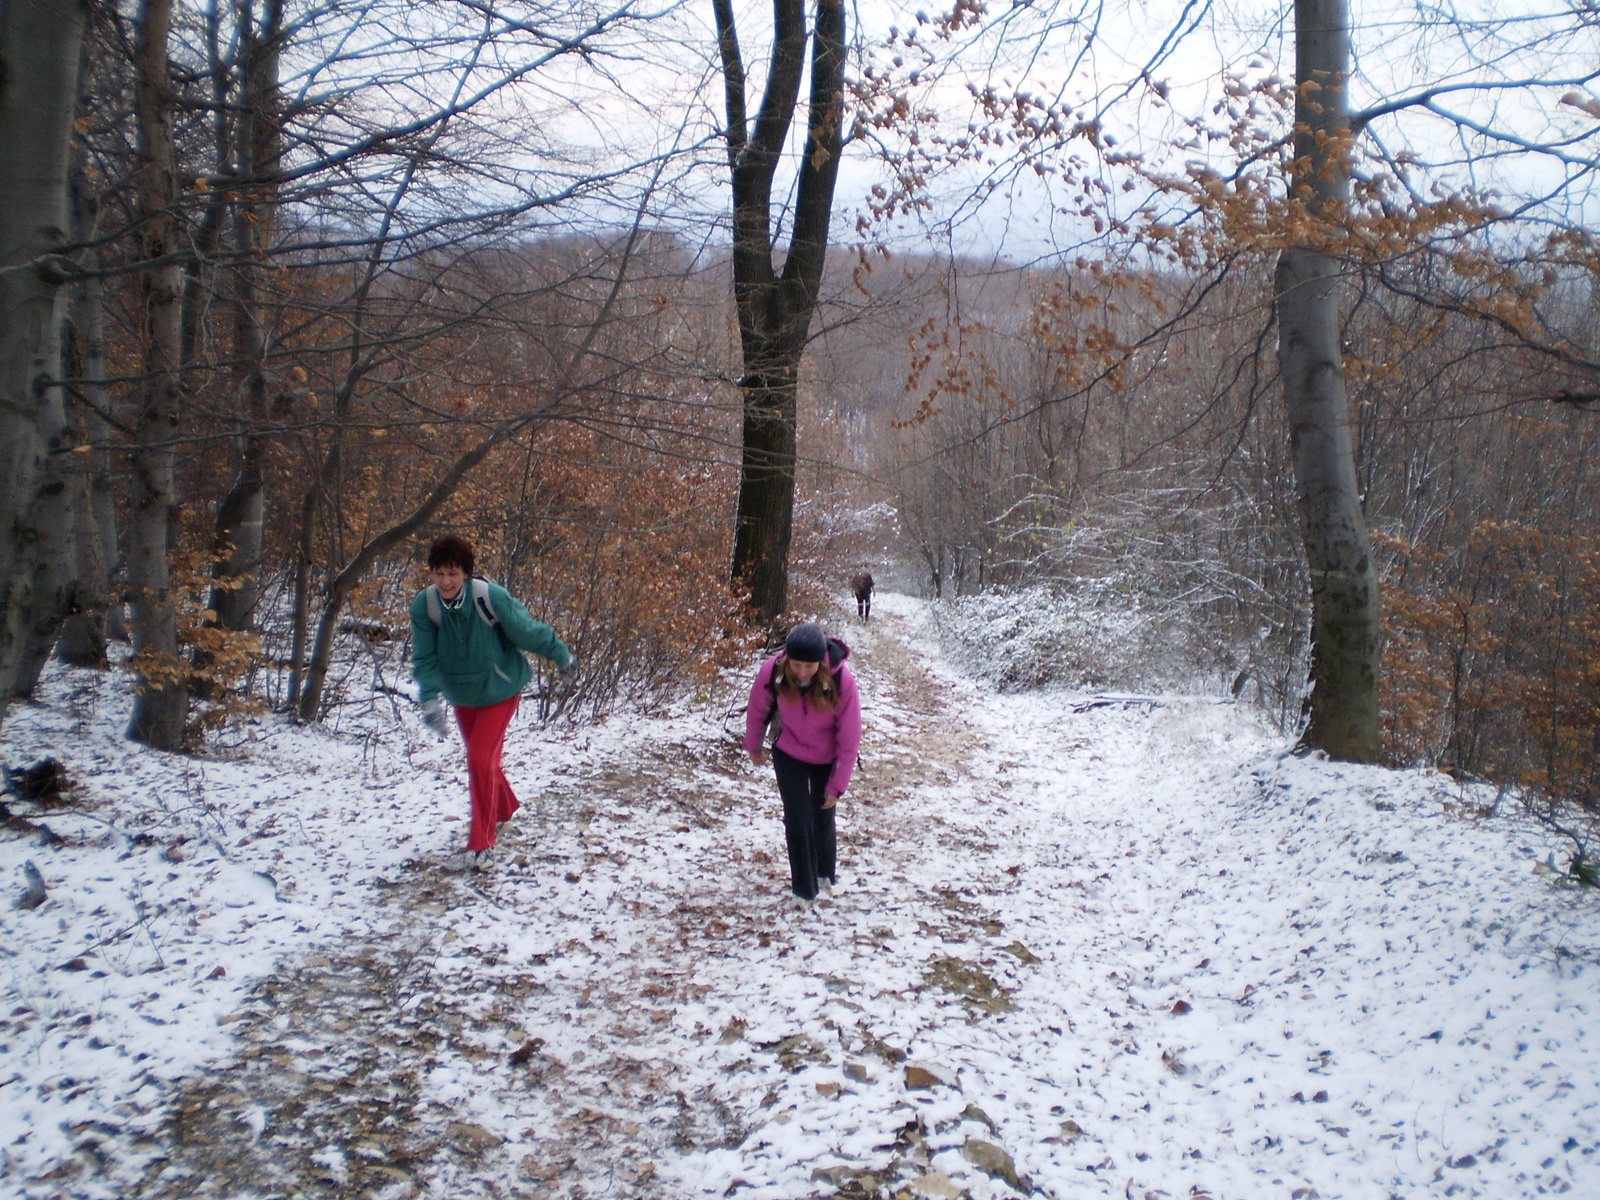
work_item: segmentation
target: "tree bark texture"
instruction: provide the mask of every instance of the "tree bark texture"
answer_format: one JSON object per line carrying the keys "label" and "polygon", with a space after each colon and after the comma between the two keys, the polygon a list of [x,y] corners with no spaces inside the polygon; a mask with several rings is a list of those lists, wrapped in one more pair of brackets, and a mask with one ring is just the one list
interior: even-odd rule
{"label": "tree bark texture", "polygon": [[[218,508],[216,574],[229,583],[214,590],[210,606],[220,627],[237,631],[253,627],[264,548],[264,444],[260,431],[268,416],[267,338],[258,279],[271,238],[272,188],[255,184],[233,210],[238,264],[234,273],[234,337],[244,412],[239,434],[237,472],[231,489]],[[252,24],[250,13],[242,9],[241,94],[236,157],[238,175],[248,179],[269,178],[276,169],[280,153],[279,56],[283,12],[281,0],[267,0],[259,27]]]}
{"label": "tree bark texture", "polygon": [[[798,377],[825,266],[834,191],[843,144],[845,15],[842,0],[818,0],[814,27],[808,39],[803,0],[774,0],[774,35],[766,89],[753,125],[746,120],[746,79],[730,0],[714,0],[725,87],[728,153],[733,199],[733,273],[743,364],[743,450],[732,568],[733,584],[748,587],[756,618],[771,622],[787,607],[788,559],[793,525]],[[791,236],[782,271],[775,269],[772,204],[774,178],[798,101],[808,40],[811,46],[811,86],[806,143],[799,170]]]}
{"label": "tree bark texture", "polygon": [[1342,352],[1337,260],[1323,250],[1341,220],[1349,196],[1348,153],[1349,28],[1346,0],[1296,0],[1296,104],[1294,189],[1305,206],[1307,244],[1281,253],[1275,283],[1280,365],[1312,592],[1312,643],[1310,717],[1302,743],[1342,760],[1369,762],[1381,758],[1378,691],[1381,645],[1377,581],[1358,486]]}
{"label": "tree bark texture", "polygon": [[[95,531],[82,528],[88,513],[87,477],[78,456],[62,450],[46,458],[30,524],[37,535],[23,647],[11,680],[12,694],[16,700],[30,699],[70,616],[78,610],[80,591],[91,610],[94,605],[79,569],[94,563],[85,559],[80,539],[86,535],[93,541]],[[76,413],[63,424],[59,441],[63,447],[82,444],[81,421]],[[103,638],[98,662],[104,662]]]}
{"label": "tree bark texture", "polygon": [[[148,268],[140,278],[140,337],[142,372],[131,459],[129,563],[132,639],[141,680],[127,736],[157,748],[172,750],[182,747],[189,692],[179,650],[169,559],[175,492],[175,439],[182,421],[181,375],[184,277],[182,267],[175,264]],[[139,156],[135,187],[142,257],[158,260],[178,250],[177,187],[171,117],[167,47],[172,0],[143,0],[135,51]]]}
{"label": "tree bark texture", "polygon": [[125,562],[119,530],[117,489],[113,475],[113,454],[111,449],[110,396],[107,379],[104,287],[101,280],[92,274],[85,282],[75,303],[75,325],[81,340],[81,391],[85,404],[84,422],[89,443],[97,448],[90,455],[89,496],[95,530],[99,540],[98,560],[105,575],[105,635],[108,640],[127,640],[125,580]]}
{"label": "tree bark texture", "polygon": [[64,396],[59,385],[66,274],[55,256],[68,242],[69,147],[75,113],[79,56],[86,12],[79,0],[6,0],[0,7],[0,127],[7,141],[0,159],[0,717],[8,702],[31,622],[32,580],[41,531],[36,527],[46,456],[63,450]]}
{"label": "tree bark texture", "polygon": [[297,536],[291,622],[292,636],[289,684],[287,698],[289,707],[298,712],[303,690],[309,620],[316,519],[321,491],[314,483],[302,498]]}
{"label": "tree bark texture", "polygon": [[[109,426],[102,413],[108,411],[105,372],[103,287],[100,278],[92,273],[73,289],[67,340],[71,375],[78,380],[77,400],[68,404],[68,442],[75,447],[94,447],[86,454],[71,455],[71,560],[67,570],[71,582],[64,598],[66,612],[55,647],[59,658],[74,665],[102,669],[107,666],[107,616],[110,609],[107,549],[99,524],[102,506],[111,532],[111,554],[115,556],[115,502],[109,483]],[[97,231],[97,200],[80,162],[71,188],[75,235],[80,244],[93,241]],[[83,260],[91,272],[100,265],[98,252],[90,250]],[[14,689],[21,696],[24,668]]]}
{"label": "tree bark texture", "polygon": [[108,666],[106,625],[108,587],[88,472],[79,472],[72,485],[73,559],[71,566],[72,585],[66,596],[67,614],[56,643],[56,654],[63,661],[76,666],[103,669]]}

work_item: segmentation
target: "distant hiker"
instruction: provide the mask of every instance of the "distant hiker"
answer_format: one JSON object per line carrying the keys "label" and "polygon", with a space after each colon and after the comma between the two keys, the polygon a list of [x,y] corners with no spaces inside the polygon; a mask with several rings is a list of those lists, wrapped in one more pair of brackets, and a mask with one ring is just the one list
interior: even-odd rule
{"label": "distant hiker", "polygon": [[871,598],[875,589],[874,581],[870,573],[864,569],[859,573],[851,578],[851,588],[857,602],[859,619],[868,620],[870,616]]}
{"label": "distant hiker", "polygon": [[771,756],[782,801],[794,907],[808,909],[820,893],[830,893],[837,877],[835,815],[836,802],[844,795],[856,762],[861,736],[860,705],[856,682],[845,662],[851,651],[842,641],[827,636],[819,625],[810,623],[797,626],[788,636],[784,650],[761,665],[750,691],[744,746],[756,766],[767,762],[766,736],[772,736]]}
{"label": "distant hiker", "polygon": [[534,675],[524,650],[555,662],[565,680],[574,674],[577,661],[551,627],[533,619],[525,607],[500,586],[474,576],[474,551],[466,539],[446,534],[432,543],[427,560],[435,583],[415,596],[410,608],[413,643],[413,667],[424,723],[442,738],[449,728],[440,696],[455,706],[456,719],[466,745],[471,803],[471,818],[467,847],[475,871],[486,868],[499,826],[521,807],[501,767],[504,738],[523,689]]}

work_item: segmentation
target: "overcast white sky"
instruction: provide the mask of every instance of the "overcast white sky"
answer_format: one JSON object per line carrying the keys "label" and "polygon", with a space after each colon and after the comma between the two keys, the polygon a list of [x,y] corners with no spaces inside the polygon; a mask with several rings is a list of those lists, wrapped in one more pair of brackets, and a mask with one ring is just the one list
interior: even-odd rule
{"label": "overcast white sky", "polygon": [[[900,74],[925,66],[909,93],[919,110],[938,112],[940,132],[958,136],[975,117],[968,86],[1028,91],[1083,111],[1105,109],[1106,124],[1124,143],[1154,151],[1182,135],[1182,117],[1206,114],[1221,96],[1224,71],[1242,71],[1251,78],[1292,73],[1293,37],[1291,7],[1244,0],[1158,0],[1102,7],[1090,0],[1015,5],[997,0],[982,25],[942,42],[920,27],[924,51],[903,44],[921,6],[934,16],[939,7],[910,0],[856,0],[850,9],[851,35],[865,60]],[[1508,201],[1554,194],[1567,219],[1587,220],[1595,210],[1587,174],[1600,143],[1595,87],[1573,82],[1600,65],[1600,19],[1583,20],[1562,0],[1475,0],[1455,5],[1358,0],[1351,8],[1358,108],[1442,84],[1481,83],[1485,90],[1450,94],[1441,101],[1469,121],[1465,127],[1419,111],[1374,122],[1370,145],[1425,161],[1435,174],[1419,173],[1420,185],[1474,183],[1500,192]],[[577,59],[529,78],[492,103],[508,129],[531,113],[541,138],[508,141],[503,151],[537,173],[551,143],[561,143],[600,166],[676,151],[699,164],[666,172],[654,206],[660,222],[710,237],[728,206],[711,0],[647,0],[657,19],[612,44],[615,55],[589,63]],[[924,245],[930,234],[965,253],[996,253],[1023,260],[1071,249],[1084,237],[1083,219],[1057,212],[1061,199],[1030,171],[1010,177],[1004,153],[982,167],[968,167],[931,182],[931,211],[884,234],[905,247]],[[853,242],[856,215],[883,174],[864,143],[850,146],[837,195],[837,240]],[[736,6],[751,82],[750,109],[757,105],[771,18],[770,0],[745,0]],[[1471,133],[1472,121],[1533,142],[1563,144],[1566,161]],[[1171,105],[1161,105],[1138,79],[1144,74],[1170,88]],[[986,173],[1006,180],[980,205],[971,201]],[[413,91],[424,97],[450,85],[446,71]],[[623,187],[609,216],[623,219],[629,190]],[[1555,86],[1506,87],[1512,81],[1553,78]],[[1574,90],[1595,112],[1559,100]],[[524,52],[513,40],[498,52],[502,58]],[[797,161],[801,138],[790,136],[790,163]],[[390,96],[406,96],[403,80]],[[894,27],[903,39],[888,46]]]}

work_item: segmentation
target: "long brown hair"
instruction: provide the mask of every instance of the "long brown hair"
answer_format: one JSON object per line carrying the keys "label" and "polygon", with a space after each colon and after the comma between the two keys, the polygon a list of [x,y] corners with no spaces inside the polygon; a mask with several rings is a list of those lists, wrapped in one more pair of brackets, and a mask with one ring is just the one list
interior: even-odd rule
{"label": "long brown hair", "polygon": [[809,688],[802,689],[790,670],[790,660],[785,655],[775,667],[774,676],[777,691],[788,698],[814,701],[820,711],[835,712],[839,699],[839,690],[835,674],[826,658],[818,663],[818,668]]}

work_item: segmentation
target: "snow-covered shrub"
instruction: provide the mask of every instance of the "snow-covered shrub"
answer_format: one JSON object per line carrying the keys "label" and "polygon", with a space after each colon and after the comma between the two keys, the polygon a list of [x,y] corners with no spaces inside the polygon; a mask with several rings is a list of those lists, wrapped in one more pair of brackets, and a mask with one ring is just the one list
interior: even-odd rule
{"label": "snow-covered shrub", "polygon": [[1224,691],[1230,682],[1227,672],[1206,649],[1202,630],[1185,621],[1183,611],[1145,593],[1126,578],[1100,578],[1055,585],[996,591],[935,602],[933,610],[947,654],[969,672],[1008,690],[1047,686],[1131,689],[1165,688],[1197,693]]}

